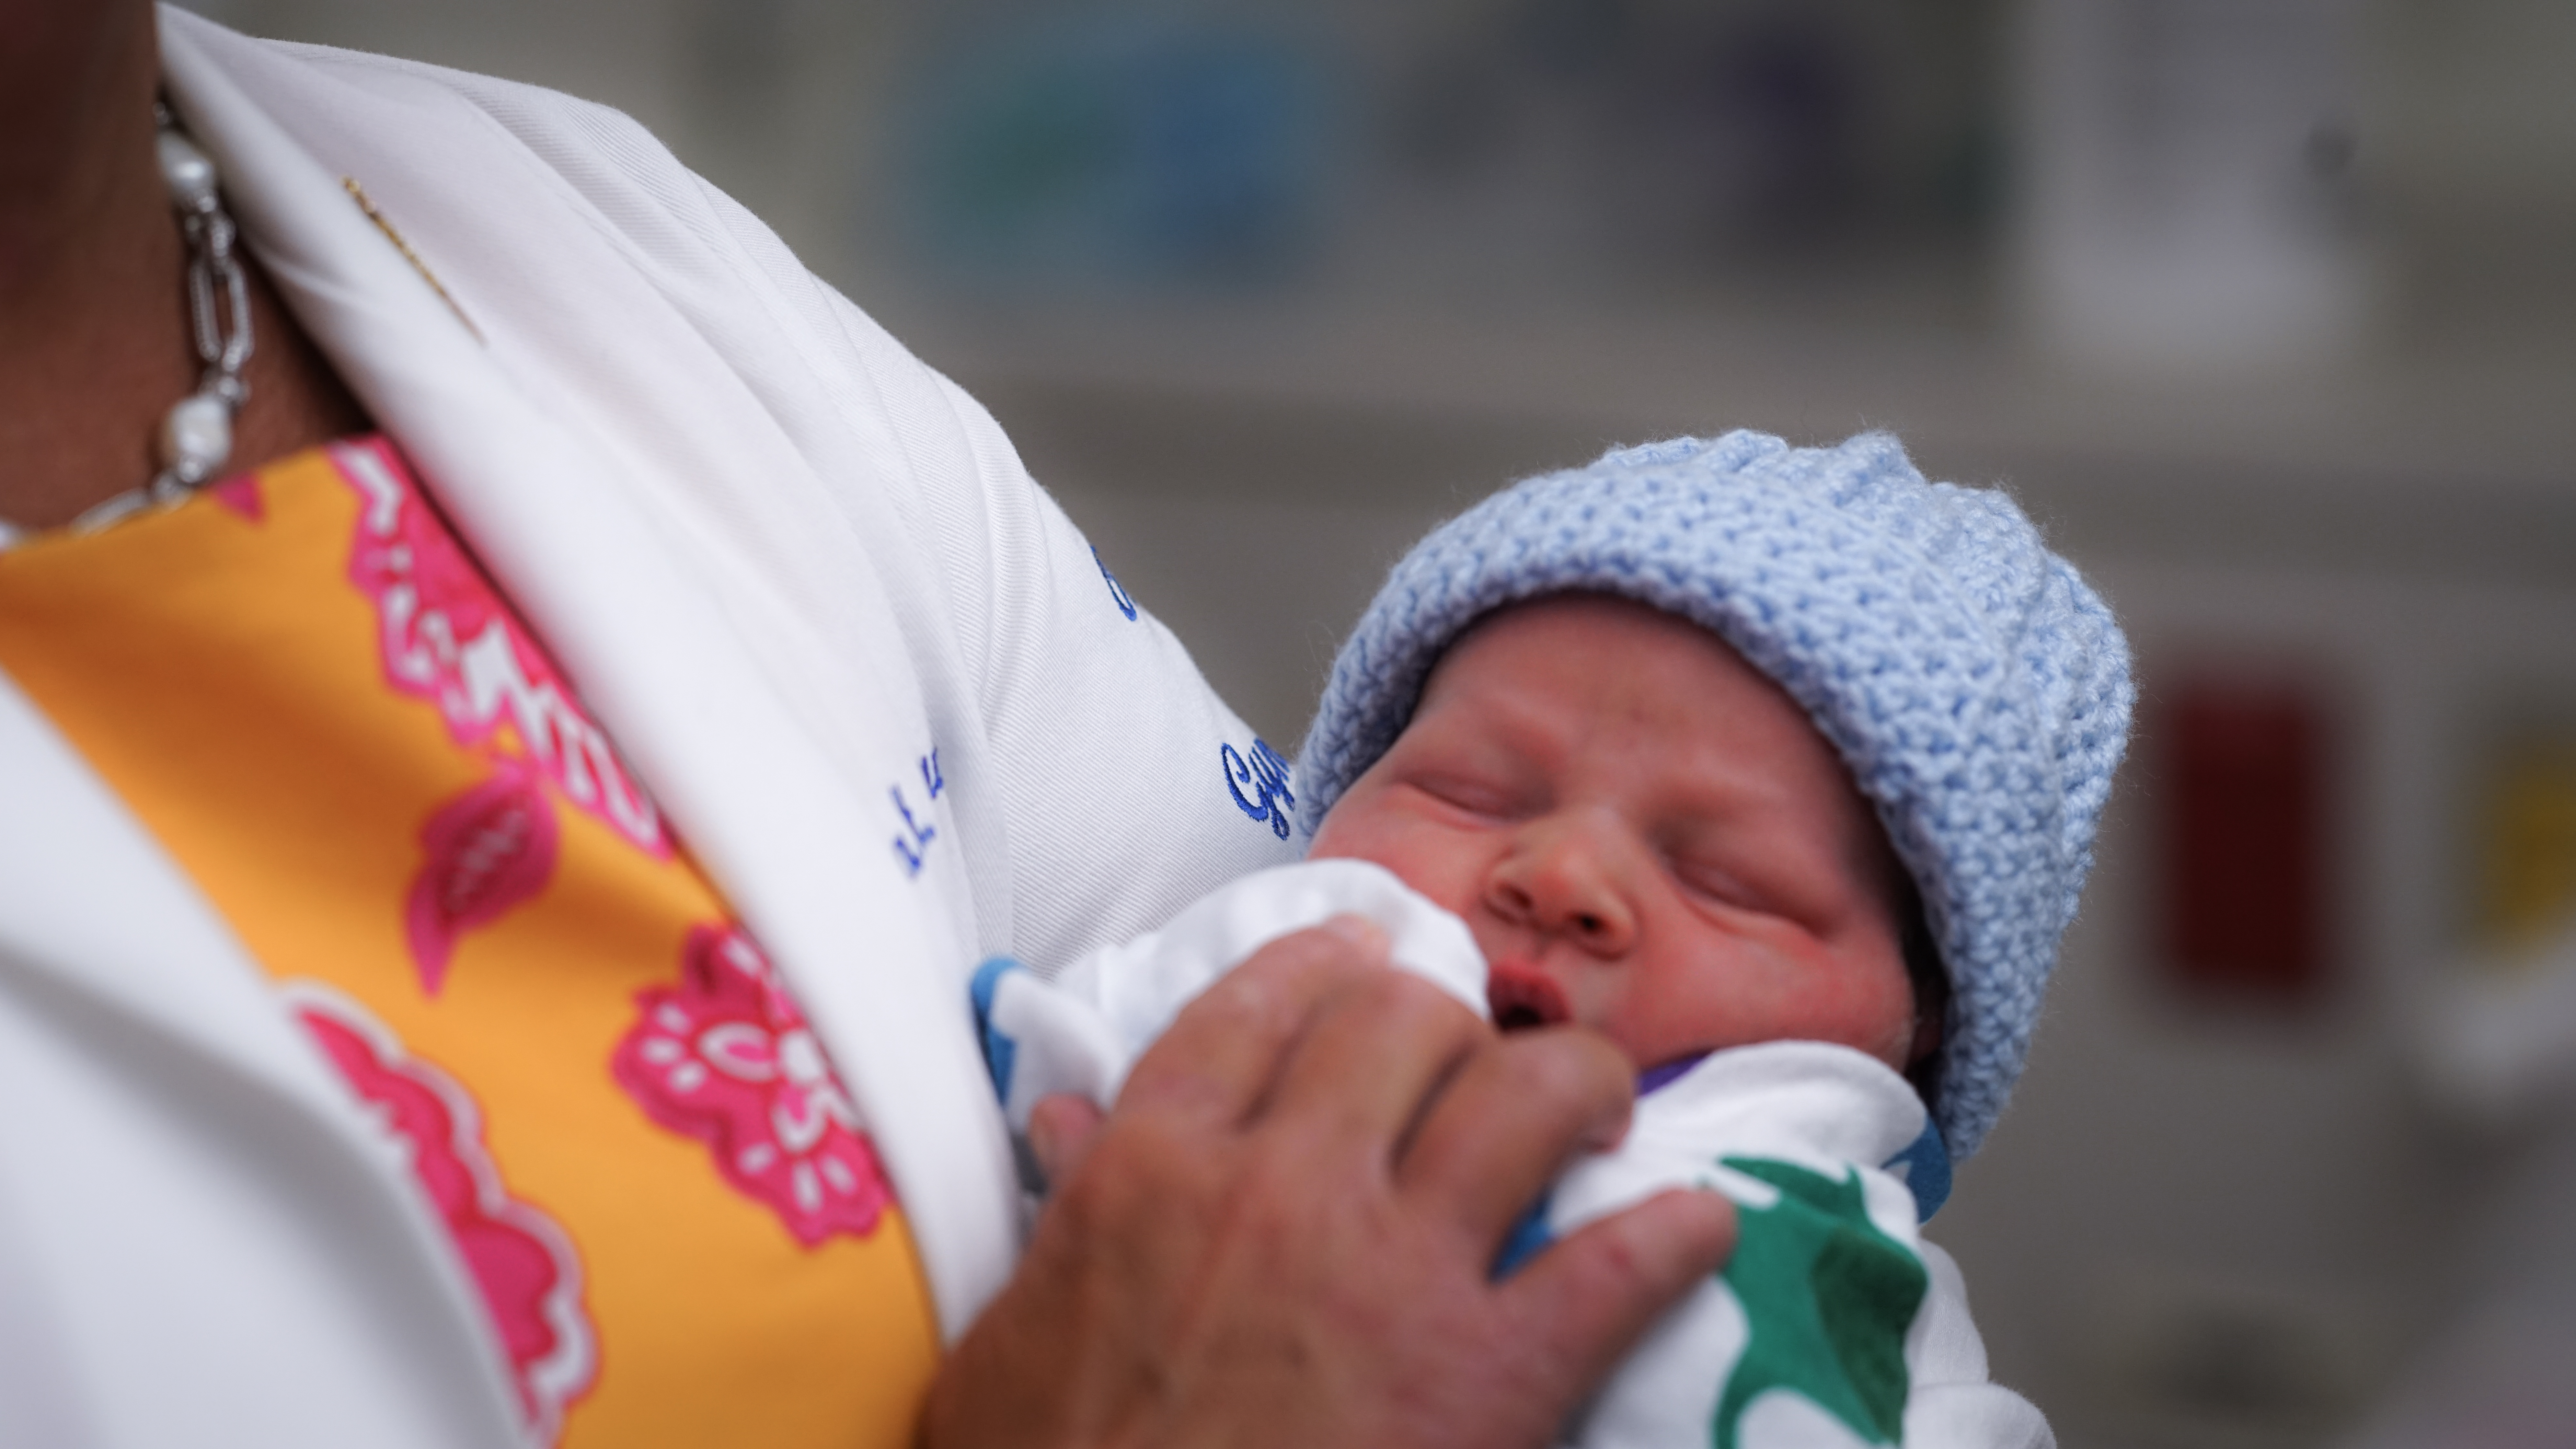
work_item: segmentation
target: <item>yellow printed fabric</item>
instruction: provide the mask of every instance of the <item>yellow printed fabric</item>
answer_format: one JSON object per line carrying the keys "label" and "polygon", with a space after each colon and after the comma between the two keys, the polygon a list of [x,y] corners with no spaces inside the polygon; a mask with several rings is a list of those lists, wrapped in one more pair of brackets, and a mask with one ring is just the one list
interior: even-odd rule
{"label": "yellow printed fabric", "polygon": [[888,1446],[906,1442],[938,1350],[930,1304],[905,1227],[855,1106],[778,975],[685,854],[601,731],[382,439],[314,450],[97,533],[40,535],[0,555],[0,665],[76,746],[205,893],[268,973],[281,1005],[406,1153],[490,1311],[493,1339],[537,1442],[582,1445]]}

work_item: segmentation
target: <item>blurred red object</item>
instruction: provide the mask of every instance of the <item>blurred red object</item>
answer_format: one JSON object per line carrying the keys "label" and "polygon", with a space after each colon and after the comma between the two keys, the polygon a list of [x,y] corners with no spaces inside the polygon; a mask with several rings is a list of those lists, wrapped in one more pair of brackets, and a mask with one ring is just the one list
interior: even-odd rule
{"label": "blurred red object", "polygon": [[2177,984],[2192,994],[2296,1005],[2315,998],[2326,983],[2325,862],[2326,713],[2314,691],[2289,682],[2202,678],[2165,692],[2161,723],[2164,788],[2164,956]]}

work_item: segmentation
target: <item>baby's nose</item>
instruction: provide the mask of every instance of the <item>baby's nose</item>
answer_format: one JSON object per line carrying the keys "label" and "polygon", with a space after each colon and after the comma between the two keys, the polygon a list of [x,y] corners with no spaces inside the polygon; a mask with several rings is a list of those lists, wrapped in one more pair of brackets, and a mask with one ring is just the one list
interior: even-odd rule
{"label": "baby's nose", "polygon": [[1573,942],[1598,955],[1624,952],[1634,932],[1634,912],[1619,884],[1618,872],[1607,851],[1577,823],[1536,827],[1496,868],[1489,889],[1489,904],[1506,919]]}

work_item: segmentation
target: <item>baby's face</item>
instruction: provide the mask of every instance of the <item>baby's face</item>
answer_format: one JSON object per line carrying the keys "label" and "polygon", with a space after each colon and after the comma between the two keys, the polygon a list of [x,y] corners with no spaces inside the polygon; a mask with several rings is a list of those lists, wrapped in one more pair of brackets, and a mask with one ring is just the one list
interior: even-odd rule
{"label": "baby's face", "polygon": [[1568,594],[1517,606],[1481,622],[1444,655],[1400,739],[1336,804],[1315,837],[1311,854],[1374,860],[1467,922],[1490,965],[1493,1015],[1505,1028],[1573,1020],[1608,1034],[1642,1070],[1718,1048],[1779,1039],[1823,1040],[1862,1049],[1901,1071],[1933,1043],[1937,1025],[1918,1031],[1896,918],[1898,864],[1836,754],[1791,699],[1714,635],[1678,617],[1607,596]]}

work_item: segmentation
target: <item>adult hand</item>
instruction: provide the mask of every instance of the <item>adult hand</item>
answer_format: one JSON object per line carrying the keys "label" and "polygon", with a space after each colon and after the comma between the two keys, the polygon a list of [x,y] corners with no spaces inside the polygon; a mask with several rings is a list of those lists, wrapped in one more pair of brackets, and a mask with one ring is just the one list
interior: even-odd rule
{"label": "adult hand", "polygon": [[1501,1035],[1429,984],[1386,965],[1384,938],[1372,925],[1348,917],[1268,946],[1190,1006],[1136,1066],[1110,1114],[1069,1097],[1039,1103],[1030,1138],[1055,1190],[1014,1279],[945,1362],[926,1411],[922,1441],[933,1449],[967,1446],[1474,1446],[1543,1445],[1655,1316],[1722,1262],[1734,1239],[1733,1210],[1715,1194],[1673,1191],[1568,1236],[1499,1283],[1487,1273],[1510,1226],[1577,1151],[1615,1142],[1631,1108],[1630,1067],[1604,1039],[1571,1027]]}

